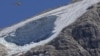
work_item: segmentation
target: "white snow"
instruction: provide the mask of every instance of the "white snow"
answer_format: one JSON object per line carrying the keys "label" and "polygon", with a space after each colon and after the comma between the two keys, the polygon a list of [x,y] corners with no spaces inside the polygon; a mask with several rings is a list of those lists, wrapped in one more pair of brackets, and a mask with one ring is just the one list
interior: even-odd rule
{"label": "white snow", "polygon": [[[48,12],[42,14],[31,18],[27,20],[21,22],[10,27],[8,27],[6,28],[1,31],[0,32],[0,44],[2,44],[7,47],[8,51],[8,55],[6,56],[11,56],[13,54],[19,53],[19,54],[27,52],[29,50],[34,47],[41,45],[45,45],[46,44],[55,38],[56,38],[63,28],[64,28],[77,20],[77,18],[78,18],[84,14],[87,10],[88,7],[92,6],[92,5],[97,3],[100,2],[100,0],[85,0],[71,4],[67,5],[61,7]],[[47,39],[39,42],[38,43],[34,43],[28,44],[24,46],[18,46],[12,43],[6,42],[4,39],[4,37],[8,36],[10,32],[12,36],[15,36],[14,33],[15,32],[17,28],[22,27],[27,23],[32,22],[30,21],[36,20],[42,17],[46,16],[50,16],[51,15],[57,15],[58,17],[55,23],[55,25],[56,25],[54,30],[51,32],[55,32],[55,34],[54,34]]]}

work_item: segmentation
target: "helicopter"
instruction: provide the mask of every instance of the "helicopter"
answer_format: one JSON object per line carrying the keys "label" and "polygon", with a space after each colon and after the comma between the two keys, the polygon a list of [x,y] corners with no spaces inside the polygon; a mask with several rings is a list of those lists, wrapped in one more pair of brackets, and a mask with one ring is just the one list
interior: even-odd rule
{"label": "helicopter", "polygon": [[17,5],[15,6],[20,6],[21,4],[21,2],[17,0],[16,0],[15,4]]}

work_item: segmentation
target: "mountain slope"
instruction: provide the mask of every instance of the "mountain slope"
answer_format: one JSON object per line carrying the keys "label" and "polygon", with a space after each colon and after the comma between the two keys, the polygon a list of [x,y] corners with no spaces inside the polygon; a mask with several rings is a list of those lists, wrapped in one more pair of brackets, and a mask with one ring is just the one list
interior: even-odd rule
{"label": "mountain slope", "polygon": [[[32,54],[27,53],[27,54],[24,55],[25,56],[26,55],[26,56],[32,56],[32,55],[42,55],[42,54],[38,54],[41,53],[41,51],[44,53],[48,53],[48,52],[44,51],[47,48],[48,51],[48,48],[53,48],[50,50],[51,52],[54,51],[55,52],[55,54],[53,53],[52,54],[54,54],[54,56],[57,56],[60,55],[60,56],[65,56],[63,54],[59,54],[63,52],[61,50],[63,50],[63,48],[61,47],[68,48],[68,47],[71,47],[71,49],[75,49],[75,51],[77,51],[77,49],[74,48],[78,47],[79,49],[78,50],[80,50],[88,55],[90,55],[87,50],[84,49],[85,49],[78,45],[79,43],[76,42],[76,41],[71,39],[71,41],[72,43],[66,43],[66,42],[68,40],[69,42],[71,37],[72,38],[71,36],[70,38],[67,38],[67,40],[64,40],[64,38],[61,38],[62,40],[59,41],[61,41],[64,42],[64,44],[60,43],[61,44],[60,47],[58,45],[60,44],[58,42],[60,42],[58,41],[60,37],[64,36],[64,35],[62,35],[60,37],[57,37],[61,33],[62,34],[62,30],[66,27],[73,23],[73,22],[75,22],[77,19],[78,18],[88,11],[87,9],[89,9],[89,7],[97,3],[100,2],[99,0],[93,0],[91,1],[91,0],[83,0],[84,1],[76,2],[76,3],[73,3],[65,6],[66,5],[57,9],[55,9],[46,13],[43,13],[44,14],[39,15],[22,22],[19,23],[10,27],[6,28],[0,31],[0,36],[1,38],[0,38],[0,44],[4,45],[5,46],[5,48],[8,51],[7,56],[15,55],[16,54],[19,54],[15,56],[19,56],[20,54],[24,53],[32,49],[31,48],[33,48],[33,51],[35,51],[34,49],[34,47],[36,47],[36,46],[45,45],[45,44],[49,43],[50,46],[47,45],[47,46],[44,47],[35,48],[38,49],[38,50],[35,50],[39,52],[36,52],[36,54],[34,52]],[[68,51],[68,52],[73,52],[74,53],[74,50],[66,50],[66,48],[63,53],[65,52]],[[57,50],[55,50],[55,48],[53,46],[58,46],[57,49],[61,49],[61,50],[59,50],[59,52]],[[54,39],[57,37],[58,40],[54,40],[54,41],[52,41]],[[69,44],[69,46],[67,47],[67,46],[63,46],[63,45],[66,45]],[[72,53],[66,53],[66,55],[68,55]],[[73,44],[78,46],[73,46]],[[69,33],[69,35],[67,34],[69,36],[71,34]],[[48,42],[52,41],[51,43]],[[41,49],[41,51],[38,51],[39,50]],[[76,43],[73,43],[73,42],[76,42]],[[83,54],[81,53],[82,56]],[[66,34],[65,32],[64,34]],[[42,49],[44,50],[42,51]],[[58,54],[56,54],[58,52]],[[77,30],[77,29],[74,29]],[[72,47],[71,44],[72,44]],[[77,32],[76,33],[77,34]],[[76,39],[78,41],[77,39]],[[72,55],[74,55],[72,54]],[[94,27],[94,26],[93,26]],[[80,28],[79,28],[80,29]],[[74,35],[73,35],[74,36]],[[67,37],[67,36],[66,36]],[[65,39],[66,39],[66,38]],[[57,42],[57,43],[56,42]],[[53,46],[52,46],[53,45]],[[6,48],[7,48],[7,49]],[[51,50],[52,50],[52,51]],[[28,55],[29,54],[29,55]],[[53,55],[52,56],[53,56]]]}
{"label": "mountain slope", "polygon": [[43,46],[39,46],[35,48],[33,48],[25,54],[23,54],[24,56],[39,55],[55,56],[100,56],[100,3],[96,4],[92,6],[87,9],[88,11],[76,20],[74,23],[67,27],[65,27],[57,37],[57,38],[47,44],[48,45]]}

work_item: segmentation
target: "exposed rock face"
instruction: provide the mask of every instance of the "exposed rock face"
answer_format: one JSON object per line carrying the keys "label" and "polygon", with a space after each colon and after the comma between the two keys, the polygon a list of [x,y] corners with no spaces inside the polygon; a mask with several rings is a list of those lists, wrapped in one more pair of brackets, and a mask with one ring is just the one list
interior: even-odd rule
{"label": "exposed rock face", "polygon": [[6,56],[7,52],[7,51],[6,47],[1,44],[0,45],[0,56]]}
{"label": "exposed rock face", "polygon": [[79,45],[80,43],[82,47],[83,46],[85,48],[89,48],[92,49],[100,47],[98,45],[100,44],[98,43],[99,41],[98,40],[100,39],[98,33],[99,33],[97,29],[97,27],[92,24],[86,23],[84,25],[84,23],[80,25],[79,25],[72,29],[72,35],[77,42],[78,40]]}
{"label": "exposed rock face", "polygon": [[88,10],[87,13],[86,13],[82,16],[75,22],[69,26],[62,30],[62,31],[57,38],[53,40],[53,41],[44,46],[39,46],[35,48],[32,49],[25,54],[21,55],[22,56],[100,56],[100,30],[99,32],[100,28],[100,3],[99,3],[95,5],[94,5],[91,7],[86,10]]}

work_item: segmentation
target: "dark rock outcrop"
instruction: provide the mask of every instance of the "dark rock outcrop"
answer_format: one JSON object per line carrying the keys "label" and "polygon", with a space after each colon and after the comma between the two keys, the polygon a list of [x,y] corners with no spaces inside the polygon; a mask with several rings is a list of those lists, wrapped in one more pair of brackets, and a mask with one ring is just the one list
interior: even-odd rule
{"label": "dark rock outcrop", "polygon": [[82,25],[76,26],[76,27],[72,29],[72,35],[77,42],[78,40],[78,43],[82,45],[85,49],[89,48],[92,49],[100,47],[98,46],[99,44],[99,40],[100,38],[98,34],[99,32],[98,33],[97,27],[92,24],[86,23],[85,24],[83,23]]}

